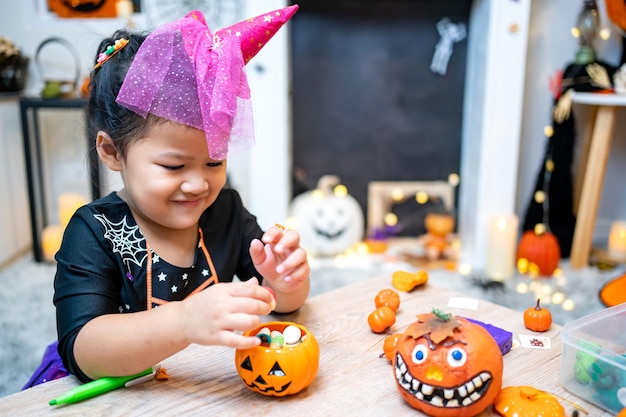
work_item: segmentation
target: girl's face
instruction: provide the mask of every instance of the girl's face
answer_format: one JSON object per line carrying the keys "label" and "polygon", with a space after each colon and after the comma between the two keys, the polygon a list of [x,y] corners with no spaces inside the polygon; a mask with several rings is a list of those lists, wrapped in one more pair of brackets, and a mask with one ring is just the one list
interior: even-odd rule
{"label": "girl's face", "polygon": [[126,157],[122,162],[121,173],[125,188],[124,197],[136,217],[140,217],[144,222],[168,229],[180,229],[197,228],[200,216],[216,199],[226,182],[226,160],[214,160],[209,158],[205,133],[201,130],[171,122],[157,124],[149,130],[144,138],[132,142],[127,148]]}

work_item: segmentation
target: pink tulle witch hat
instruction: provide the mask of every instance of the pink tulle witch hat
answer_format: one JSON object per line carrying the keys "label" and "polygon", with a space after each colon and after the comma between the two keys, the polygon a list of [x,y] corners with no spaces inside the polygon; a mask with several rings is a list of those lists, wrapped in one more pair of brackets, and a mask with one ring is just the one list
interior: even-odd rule
{"label": "pink tulle witch hat", "polygon": [[210,157],[217,160],[225,159],[230,150],[248,148],[254,144],[254,136],[249,87],[244,67],[291,17],[298,9],[297,4],[240,22],[212,34],[201,11],[192,11],[180,19],[157,28],[148,36],[139,49],[128,71],[117,98],[117,102],[143,117],[151,114],[205,131]]}

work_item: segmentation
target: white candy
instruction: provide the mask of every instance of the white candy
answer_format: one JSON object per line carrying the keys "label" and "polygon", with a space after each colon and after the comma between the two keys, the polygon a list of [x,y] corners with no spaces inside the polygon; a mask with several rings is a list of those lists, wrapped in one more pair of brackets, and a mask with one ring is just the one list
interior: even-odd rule
{"label": "white candy", "polygon": [[296,326],[292,325],[288,325],[284,330],[283,333],[284,339],[286,344],[291,345],[299,343],[301,338],[301,333],[300,329]]}

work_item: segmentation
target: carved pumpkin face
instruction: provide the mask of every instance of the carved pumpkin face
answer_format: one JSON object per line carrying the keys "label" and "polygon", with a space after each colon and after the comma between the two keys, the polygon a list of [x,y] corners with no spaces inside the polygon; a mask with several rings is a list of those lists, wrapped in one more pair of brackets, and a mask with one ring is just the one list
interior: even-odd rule
{"label": "carved pumpkin face", "polygon": [[237,372],[246,386],[251,390],[264,395],[280,397],[297,393],[311,384],[316,374],[319,364],[319,347],[315,338],[305,327],[289,322],[268,322],[253,330],[245,332],[244,335],[256,335],[261,329],[265,327],[272,331],[276,330],[282,332],[290,325],[295,326],[301,330],[301,338],[299,343],[291,345],[285,345],[279,348],[262,345],[247,349],[237,349],[235,353],[235,361]]}
{"label": "carved pumpkin face", "polygon": [[501,353],[495,340],[484,328],[465,319],[437,312],[417,315],[417,321],[410,325],[396,344],[396,354],[392,361],[397,388],[407,403],[432,417],[452,417],[474,416],[488,408],[502,387],[503,362]]}
{"label": "carved pumpkin face", "polygon": [[322,191],[318,189],[298,195],[293,201],[290,208],[291,216],[297,220],[297,228],[301,237],[301,245],[310,253],[316,255],[333,255],[340,254],[363,238],[364,228],[363,214],[359,203],[349,194],[342,194],[338,195]]}

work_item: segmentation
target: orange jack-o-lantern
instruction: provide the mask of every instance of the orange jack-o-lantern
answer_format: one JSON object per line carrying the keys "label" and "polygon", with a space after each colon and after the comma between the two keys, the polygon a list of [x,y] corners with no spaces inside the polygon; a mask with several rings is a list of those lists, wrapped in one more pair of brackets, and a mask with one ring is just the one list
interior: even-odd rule
{"label": "orange jack-o-lantern", "polygon": [[463,318],[433,310],[433,312],[417,315],[417,321],[411,324],[396,343],[396,353],[392,363],[397,388],[406,402],[413,407],[431,416],[438,417],[453,417],[475,416],[490,406],[501,389],[503,374],[503,359],[495,339],[482,326],[470,322]]}
{"label": "orange jack-o-lantern", "polygon": [[538,224],[534,230],[529,230],[523,233],[520,239],[517,250],[516,257],[518,264],[521,259],[526,259],[528,263],[532,263],[536,265],[540,275],[547,276],[551,276],[559,265],[561,254],[559,243],[557,237],[546,229],[544,224]]}
{"label": "orange jack-o-lantern", "polygon": [[300,330],[300,336],[295,343],[284,344],[279,347],[266,344],[247,349],[237,349],[235,353],[235,361],[237,372],[247,387],[251,390],[264,395],[280,397],[297,393],[310,385],[316,375],[319,364],[319,347],[315,338],[306,327],[294,323],[276,321],[264,323],[256,329],[245,332],[244,336],[257,335],[264,328],[268,329],[270,333],[276,331],[284,333],[286,328],[294,326]]}

